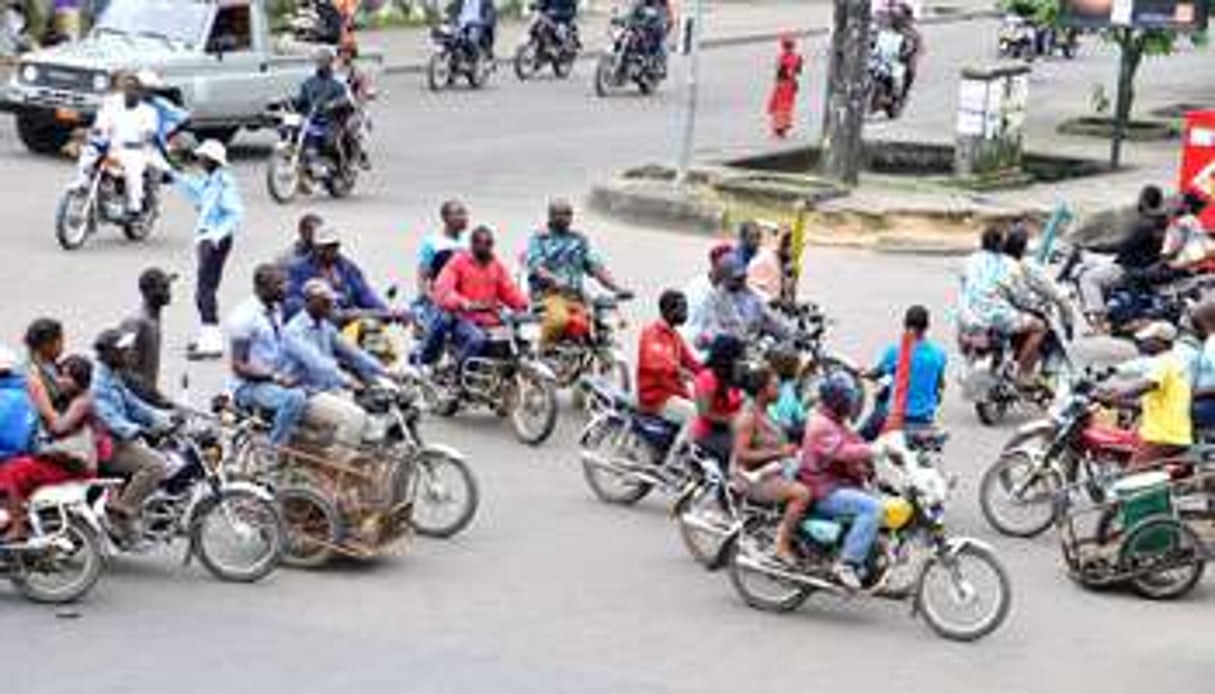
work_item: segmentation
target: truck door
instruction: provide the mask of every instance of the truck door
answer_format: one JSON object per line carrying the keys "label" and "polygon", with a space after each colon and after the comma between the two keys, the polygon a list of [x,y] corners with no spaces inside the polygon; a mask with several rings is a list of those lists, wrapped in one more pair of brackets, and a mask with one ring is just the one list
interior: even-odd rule
{"label": "truck door", "polygon": [[211,62],[209,70],[204,71],[207,96],[196,100],[206,105],[195,115],[199,120],[227,123],[248,121],[264,107],[256,97],[262,90],[258,82],[265,82],[264,55],[256,50],[251,8],[247,3],[222,3],[217,9],[204,49]]}

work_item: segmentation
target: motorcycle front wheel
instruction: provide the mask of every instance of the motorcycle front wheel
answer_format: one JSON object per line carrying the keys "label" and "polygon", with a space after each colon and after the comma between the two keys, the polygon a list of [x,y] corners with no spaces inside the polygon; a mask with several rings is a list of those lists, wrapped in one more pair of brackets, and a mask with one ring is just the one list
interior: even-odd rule
{"label": "motorcycle front wheel", "polygon": [[928,559],[921,574],[916,595],[916,606],[929,626],[940,636],[954,641],[974,641],[989,634],[1001,626],[1011,610],[1011,584],[1005,568],[991,551],[978,545],[967,543],[953,551],[942,552]]}
{"label": "motorcycle front wheel", "polygon": [[602,97],[608,96],[618,85],[618,81],[616,78],[616,60],[614,55],[610,54],[605,54],[598,61],[595,72],[594,85],[597,96]]}
{"label": "motorcycle front wheel", "polygon": [[283,522],[278,510],[272,502],[244,489],[227,489],[205,501],[196,513],[191,526],[191,541],[194,549],[202,563],[214,576],[224,581],[250,583],[259,581],[276,569],[280,562],[286,542]]}
{"label": "motorcycle front wheel", "polygon": [[453,75],[451,68],[451,55],[445,50],[433,53],[429,60],[427,68],[427,80],[428,88],[432,91],[440,91],[450,86]]}
{"label": "motorcycle front wheel", "polygon": [[519,81],[526,81],[534,77],[540,69],[539,49],[535,40],[531,40],[519,46],[514,57],[514,70]]}
{"label": "motorcycle front wheel", "polygon": [[47,532],[52,535],[60,534],[56,544],[37,552],[23,552],[16,555],[11,581],[22,595],[33,602],[47,604],[62,604],[77,601],[92,589],[99,579],[104,563],[101,543],[97,534],[89,524],[77,517],[69,517],[67,525],[61,529],[48,523]]}
{"label": "motorcycle front wheel", "polygon": [[1022,538],[1036,537],[1052,526],[1058,513],[1054,495],[1061,485],[1055,472],[1043,461],[1037,461],[1029,451],[1016,449],[1004,453],[984,474],[980,481],[979,496],[980,506],[984,517],[993,528],[1004,535]]}
{"label": "motorcycle front wheel", "polygon": [[468,81],[470,88],[475,89],[482,89],[488,82],[489,78],[494,66],[491,58],[478,51],[476,55],[469,66]]}
{"label": "motorcycle front wheel", "polygon": [[528,371],[520,371],[516,376],[510,406],[510,416],[516,436],[523,443],[533,446],[538,446],[547,440],[556,428],[558,413],[556,390],[552,383],[538,374]]}
{"label": "motorcycle front wheel", "polygon": [[301,181],[301,173],[291,150],[287,148],[276,148],[269,161],[266,176],[267,186],[269,194],[277,203],[284,204],[290,203],[298,194]]}
{"label": "motorcycle front wheel", "polygon": [[639,464],[635,457],[636,447],[625,448],[628,435],[625,422],[615,418],[599,420],[591,424],[591,429],[585,432],[580,443],[584,478],[594,495],[602,501],[610,504],[626,506],[635,504],[648,495],[652,488],[650,483],[611,468],[607,463],[624,457],[630,463]]}
{"label": "motorcycle front wheel", "polygon": [[472,522],[479,505],[479,492],[475,477],[466,462],[438,452],[423,452],[418,462],[412,514],[412,524],[420,536],[447,539],[463,531]]}
{"label": "motorcycle front wheel", "polygon": [[682,541],[695,561],[709,570],[715,570],[721,568],[727,558],[725,550],[726,541],[734,525],[734,520],[715,489],[707,485],[698,487],[694,493],[677,503],[675,512]]}
{"label": "motorcycle front wheel", "polygon": [[95,232],[97,224],[96,213],[87,190],[69,189],[62,196],[57,207],[55,223],[57,241],[63,250],[74,250],[80,248],[91,234]]}

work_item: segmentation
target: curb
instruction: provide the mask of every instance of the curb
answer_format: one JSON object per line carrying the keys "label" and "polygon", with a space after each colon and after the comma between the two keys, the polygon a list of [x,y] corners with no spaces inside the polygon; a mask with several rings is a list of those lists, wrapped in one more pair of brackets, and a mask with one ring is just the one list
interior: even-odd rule
{"label": "curb", "polygon": [[[787,34],[791,34],[801,39],[825,36],[829,34],[829,28],[819,27],[788,32],[782,31],[770,31],[707,39],[700,42],[703,48],[709,50],[772,42]],[[922,26],[951,24],[999,17],[1000,13],[995,10],[973,10],[927,17],[919,20],[918,24]],[[421,74],[426,70],[426,62],[404,62],[384,65],[383,74],[388,75]],[[597,60],[607,52],[604,48],[580,52],[576,62]],[[499,67],[510,66],[513,61],[507,58],[497,58],[495,64]]]}

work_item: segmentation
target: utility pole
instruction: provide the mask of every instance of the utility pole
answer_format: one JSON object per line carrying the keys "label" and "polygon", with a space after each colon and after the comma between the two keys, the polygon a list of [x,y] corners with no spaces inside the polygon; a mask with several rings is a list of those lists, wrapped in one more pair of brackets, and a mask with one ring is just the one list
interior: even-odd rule
{"label": "utility pole", "polygon": [[702,0],[693,0],[692,14],[683,19],[680,34],[680,50],[690,56],[687,72],[686,84],[687,96],[683,126],[682,138],[678,161],[677,180],[682,183],[686,182],[690,171],[695,143],[696,118],[698,106],[699,76],[699,62],[701,43],[702,9]]}
{"label": "utility pole", "polygon": [[830,42],[827,93],[822,142],[822,169],[826,176],[847,185],[854,185],[858,182],[863,153],[862,131],[868,105],[868,73],[871,15],[871,0],[835,0],[833,26]]}

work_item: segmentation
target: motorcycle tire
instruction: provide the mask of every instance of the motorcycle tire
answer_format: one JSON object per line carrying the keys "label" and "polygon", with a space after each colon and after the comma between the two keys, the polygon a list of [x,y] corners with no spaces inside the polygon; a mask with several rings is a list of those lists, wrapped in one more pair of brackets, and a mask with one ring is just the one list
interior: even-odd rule
{"label": "motorcycle tire", "polygon": [[[14,587],[28,600],[42,604],[64,604],[77,601],[90,591],[98,581],[105,563],[101,540],[91,525],[76,516],[69,516],[67,526],[62,532],[73,546],[72,558],[80,560],[81,566],[69,580],[50,585],[34,578],[39,558],[33,554],[18,554],[11,578]],[[63,563],[57,558],[54,573],[56,577],[62,572]],[[55,526],[48,526],[46,532],[56,532]]]}
{"label": "motorcycle tire", "polygon": [[[558,416],[558,405],[555,385],[537,374],[529,372],[520,372],[516,377],[516,381],[509,406],[510,417],[516,436],[520,442],[530,446],[539,446],[549,438],[556,428]],[[542,408],[533,426],[523,420],[528,414],[522,411],[528,407],[528,399],[535,397]]]}
{"label": "motorcycle tire", "polygon": [[[417,465],[416,488],[411,522],[418,535],[442,539],[453,537],[466,529],[475,517],[479,504],[479,489],[472,471],[464,461],[439,452],[424,450]],[[448,486],[457,486],[463,490],[462,501],[451,519],[441,522],[431,522],[426,519],[426,508],[436,501],[451,501],[446,499],[439,499],[440,493],[434,486],[435,470],[445,470],[449,472]]]}
{"label": "motorcycle tire", "polygon": [[[1033,474],[1035,462],[1025,451],[1015,450],[1005,454],[983,473],[979,487],[979,500],[982,513],[988,524],[1003,535],[1020,538],[1033,538],[1043,533],[1053,525],[1057,518],[1059,511],[1053,495],[1062,484],[1053,471],[1040,472],[1040,479],[1032,486],[1036,491],[1032,502],[1011,498],[1012,488],[1023,480],[1025,474]],[[998,509],[1009,504],[1025,508],[1032,508],[1034,512],[1029,518],[1015,520]],[[1025,472],[1022,476],[1013,478],[1018,466]]]}
{"label": "motorcycle tire", "polygon": [[[584,479],[595,496],[603,502],[614,505],[629,506],[637,503],[649,494],[654,486],[648,482],[629,477],[591,462],[584,455],[582,462]],[[594,429],[586,432],[582,437],[581,448],[584,454],[589,452],[601,456],[616,456],[615,446],[625,424],[620,420],[612,418],[602,420],[592,425]]]}
{"label": "motorcycle tire", "polygon": [[[1006,569],[992,551],[973,543],[967,543],[948,554],[949,561],[958,563],[953,567],[946,567],[941,556],[934,556],[926,562],[920,576],[915,595],[917,613],[922,615],[930,628],[940,636],[953,641],[968,642],[977,640],[993,632],[1003,624],[1011,610],[1012,596],[1011,582]],[[954,572],[960,572],[961,561],[973,562],[987,568],[995,578],[996,596],[986,596],[980,600],[971,599],[984,605],[995,605],[973,625],[958,625],[944,615],[951,610],[940,610],[932,593],[925,590],[937,572],[945,572],[947,581],[952,579]],[[956,599],[957,585],[945,592]],[[967,582],[973,591],[973,582]]]}
{"label": "motorcycle tire", "polygon": [[272,199],[279,204],[287,204],[294,200],[301,190],[302,174],[299,168],[293,164],[293,157],[289,149],[275,149],[267,165],[266,179],[267,189]]}
{"label": "motorcycle tire", "polygon": [[281,510],[287,537],[283,555],[283,563],[294,568],[318,568],[328,563],[332,558],[342,533],[342,523],[339,510],[331,500],[311,486],[295,485],[277,489],[276,496]]}
{"label": "motorcycle tire", "polygon": [[574,65],[577,59],[577,54],[572,51],[562,54],[552,62],[552,68],[555,76],[561,79],[567,79],[572,73]]}
{"label": "motorcycle tire", "polygon": [[[677,520],[681,539],[694,560],[710,572],[724,567],[728,557],[725,550],[733,522],[715,490],[708,486],[701,486],[692,494],[686,496],[677,503],[673,513]],[[712,530],[705,528],[708,523],[706,511],[711,511],[730,521],[724,526],[715,525]]]}
{"label": "motorcycle tire", "polygon": [[358,174],[357,169],[352,163],[343,167],[335,174],[325,179],[324,184],[326,190],[333,199],[340,199],[349,197],[353,192],[357,183]]}
{"label": "motorcycle tire", "polygon": [[469,87],[473,89],[480,89],[486,86],[493,68],[492,58],[487,58],[485,55],[478,53],[471,64],[467,78]]}
{"label": "motorcycle tire", "polygon": [[451,67],[451,58],[447,51],[439,51],[430,57],[427,67],[427,86],[432,91],[440,91],[450,86],[453,80],[453,73]]}
{"label": "motorcycle tire", "polygon": [[[207,570],[218,579],[231,582],[252,583],[262,580],[277,568],[284,556],[284,549],[287,542],[283,519],[274,503],[250,491],[242,489],[226,489],[202,502],[191,521],[190,539],[193,550]],[[230,525],[236,521],[248,526],[245,530],[236,529],[237,536],[247,532],[256,533],[265,547],[258,547],[259,552],[247,561],[243,557],[233,564],[220,558],[216,549],[207,540],[206,531],[211,520],[221,516]],[[233,518],[238,511],[241,517]],[[231,508],[238,503],[238,509]]]}
{"label": "motorcycle tire", "polygon": [[[55,222],[56,238],[62,250],[76,250],[84,244],[88,237],[95,233],[97,226],[96,211],[87,208],[88,202],[88,195],[86,191],[73,189],[65,192],[61,198],[57,207]],[[85,207],[85,209],[74,210],[73,206]]]}
{"label": "motorcycle tire", "polygon": [[1007,402],[985,399],[974,402],[974,409],[979,420],[984,426],[993,427],[999,425],[1006,417],[1009,410],[1009,406]]}
{"label": "motorcycle tire", "polygon": [[[815,588],[774,577],[746,564],[746,560],[753,554],[765,554],[775,543],[776,523],[756,518],[730,540],[727,549],[727,566],[731,585],[748,606],[765,612],[784,613],[795,610],[805,603],[815,592]],[[769,583],[775,590],[771,593],[760,589],[761,582]]]}
{"label": "motorcycle tire", "polygon": [[604,54],[599,60],[596,66],[594,81],[595,92],[598,97],[606,97],[616,88],[615,69],[615,59],[613,55],[609,54]]}
{"label": "motorcycle tire", "polygon": [[121,227],[124,235],[127,240],[133,242],[141,242],[149,238],[154,230],[158,217],[158,211],[154,209],[148,212],[140,219],[134,222],[124,223]]}
{"label": "motorcycle tire", "polygon": [[515,74],[520,81],[527,81],[536,76],[540,68],[539,49],[535,41],[528,41],[517,48],[513,61]]}

